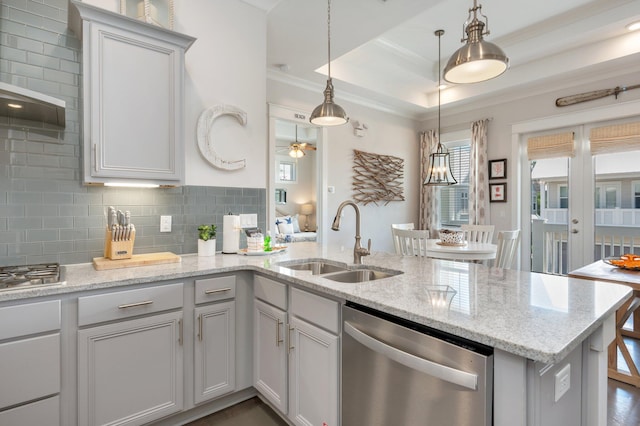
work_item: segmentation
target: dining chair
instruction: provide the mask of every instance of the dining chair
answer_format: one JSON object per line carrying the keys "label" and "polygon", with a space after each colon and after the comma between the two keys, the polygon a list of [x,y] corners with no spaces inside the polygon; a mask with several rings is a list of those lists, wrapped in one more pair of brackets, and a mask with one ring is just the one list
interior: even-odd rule
{"label": "dining chair", "polygon": [[513,261],[519,241],[520,235],[520,230],[515,230],[513,231],[499,231],[497,239],[497,251],[493,266],[502,269],[509,269]]}
{"label": "dining chair", "polygon": [[397,224],[391,224],[392,236],[394,244],[394,246],[396,254],[402,254],[396,237],[394,233],[395,228],[396,229],[407,230],[413,230],[414,228],[414,223],[401,223]]}
{"label": "dining chair", "polygon": [[476,225],[464,224],[460,227],[465,233],[465,241],[472,242],[487,243],[491,243],[493,238],[493,234],[495,229],[495,225]]}
{"label": "dining chair", "polygon": [[394,236],[394,241],[398,246],[397,254],[400,254],[404,256],[417,256],[422,257],[426,256],[427,241],[430,234],[428,230],[409,230],[392,228],[392,232]]}

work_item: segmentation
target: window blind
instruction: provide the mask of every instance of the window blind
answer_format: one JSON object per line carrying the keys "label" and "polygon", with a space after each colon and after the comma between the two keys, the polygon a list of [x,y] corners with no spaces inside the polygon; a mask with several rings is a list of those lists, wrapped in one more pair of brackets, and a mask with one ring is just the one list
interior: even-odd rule
{"label": "window blind", "polygon": [[640,122],[630,123],[600,127],[591,129],[590,135],[591,151],[592,155],[604,154],[640,150]]}
{"label": "window blind", "polygon": [[527,141],[527,152],[529,160],[536,160],[563,157],[573,157],[575,154],[574,132],[568,132],[566,133],[562,133],[529,138]]}
{"label": "window blind", "polygon": [[470,163],[470,145],[467,144],[449,148],[451,170],[458,184],[441,188],[439,193],[440,203],[440,220],[443,226],[450,225],[459,225],[462,223],[468,223],[468,211],[469,207],[468,202]]}

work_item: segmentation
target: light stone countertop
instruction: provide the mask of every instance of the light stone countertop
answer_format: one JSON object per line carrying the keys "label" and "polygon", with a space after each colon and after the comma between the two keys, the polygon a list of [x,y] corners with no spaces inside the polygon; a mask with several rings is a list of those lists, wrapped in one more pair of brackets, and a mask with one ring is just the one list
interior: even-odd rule
{"label": "light stone countertop", "polygon": [[[257,272],[294,283],[317,292],[354,302],[527,358],[546,363],[559,362],[592,333],[631,295],[629,286],[579,279],[508,270],[495,270],[478,264],[398,256],[394,254],[377,252],[362,259],[365,265],[405,272],[392,277],[363,283],[342,283],[311,275],[309,271],[296,271],[278,266],[279,262],[306,259],[328,259],[352,265],[353,257],[350,247],[343,251],[314,243],[294,243],[284,252],[266,256],[222,255],[206,258],[185,254],[179,263],[96,271],[91,264],[68,265],[63,267],[64,284],[0,292],[0,302],[107,288],[121,289],[125,286],[244,270]],[[449,285],[457,292],[448,310],[433,308],[425,289],[435,285]]]}

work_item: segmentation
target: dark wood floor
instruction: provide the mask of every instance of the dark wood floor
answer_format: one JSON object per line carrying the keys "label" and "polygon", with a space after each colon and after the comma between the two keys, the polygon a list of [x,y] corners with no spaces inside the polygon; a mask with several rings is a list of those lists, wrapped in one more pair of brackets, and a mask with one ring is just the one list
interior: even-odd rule
{"label": "dark wood floor", "polygon": [[[186,426],[286,426],[286,423],[265,404],[257,398],[254,398],[191,423]],[[640,426],[640,389],[614,380],[608,379],[608,426]],[[632,339],[628,339],[627,344],[633,358],[640,360],[640,343]],[[619,357],[619,365],[623,367],[624,361]]]}

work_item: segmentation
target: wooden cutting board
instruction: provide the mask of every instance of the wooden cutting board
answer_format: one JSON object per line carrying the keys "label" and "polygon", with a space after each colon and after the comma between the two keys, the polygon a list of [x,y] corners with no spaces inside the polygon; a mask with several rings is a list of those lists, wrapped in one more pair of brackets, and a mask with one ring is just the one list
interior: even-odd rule
{"label": "wooden cutting board", "polygon": [[132,257],[128,259],[122,259],[114,260],[103,257],[93,258],[93,265],[96,270],[104,270],[152,265],[171,263],[181,263],[181,257],[171,252],[159,252],[157,253],[153,253],[132,255]]}

